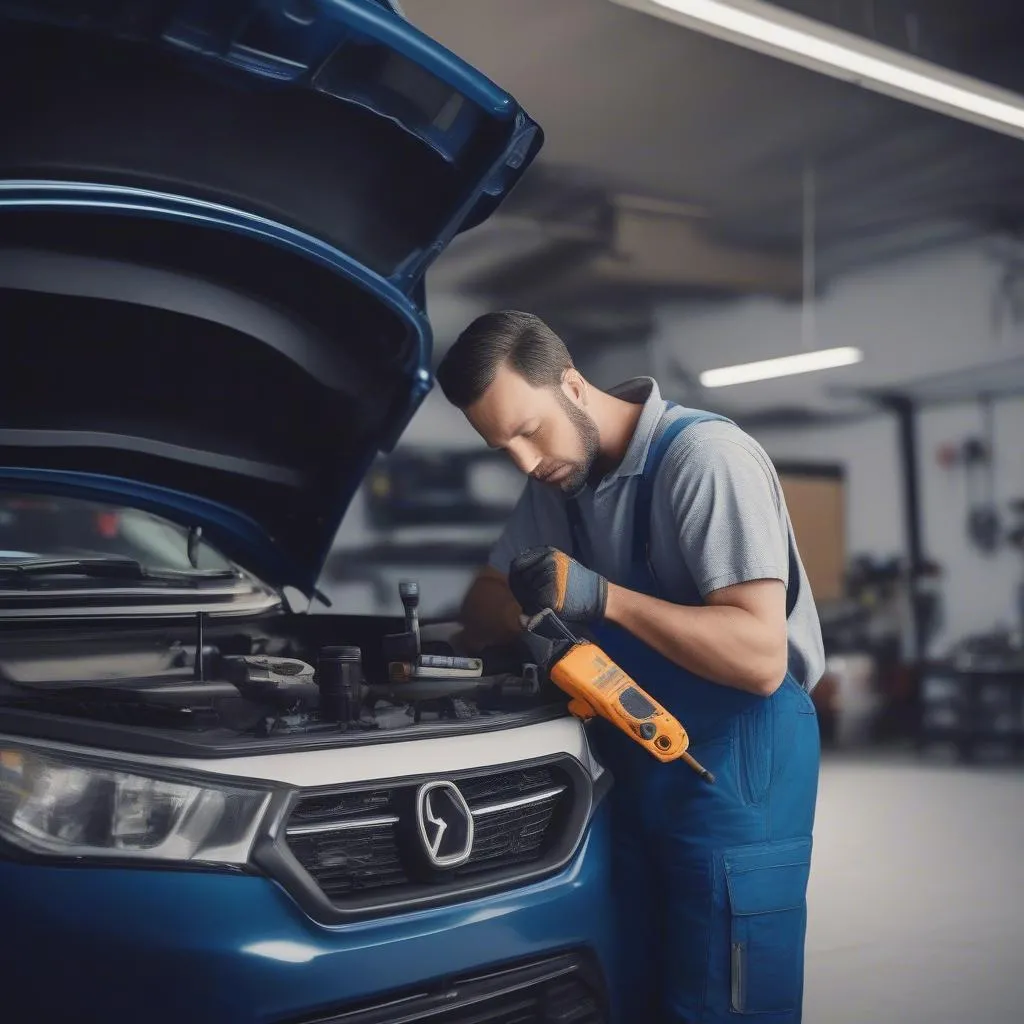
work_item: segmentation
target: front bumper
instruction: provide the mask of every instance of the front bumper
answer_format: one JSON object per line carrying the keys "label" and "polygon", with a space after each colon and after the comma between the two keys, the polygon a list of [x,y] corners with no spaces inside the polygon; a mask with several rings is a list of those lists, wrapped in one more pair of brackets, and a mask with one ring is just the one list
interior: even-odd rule
{"label": "front bumper", "polygon": [[312,922],[277,884],[263,877],[200,872],[53,866],[0,862],[0,919],[3,923],[5,972],[8,982],[3,1018],[7,1024],[45,1020],[101,1019],[107,1024],[145,1020],[149,1024],[215,1024],[292,1022],[321,1017],[441,979],[573,949],[589,950],[607,978],[611,964],[611,936],[607,807],[600,805],[576,857],[562,872],[541,882],[466,903],[365,922],[328,927]]}

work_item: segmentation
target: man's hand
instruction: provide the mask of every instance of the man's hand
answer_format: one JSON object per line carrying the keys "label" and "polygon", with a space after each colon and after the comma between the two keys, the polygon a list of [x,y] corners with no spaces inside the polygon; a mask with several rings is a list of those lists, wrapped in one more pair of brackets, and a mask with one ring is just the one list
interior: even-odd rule
{"label": "man's hand", "polygon": [[480,654],[486,647],[503,645],[512,642],[521,631],[521,609],[510,591],[506,576],[490,566],[484,566],[475,578],[464,599],[459,618],[464,627],[464,632],[460,637],[460,642],[470,654]]}
{"label": "man's hand", "polygon": [[533,616],[548,607],[567,621],[582,623],[595,621],[604,617],[607,599],[608,585],[604,578],[553,547],[541,547],[527,550],[515,558],[511,565],[508,579],[511,592],[526,615]]}

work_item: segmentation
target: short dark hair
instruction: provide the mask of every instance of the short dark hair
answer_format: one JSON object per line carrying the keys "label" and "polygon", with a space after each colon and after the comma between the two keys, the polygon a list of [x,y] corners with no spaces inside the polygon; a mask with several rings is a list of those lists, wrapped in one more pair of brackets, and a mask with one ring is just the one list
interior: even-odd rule
{"label": "short dark hair", "polygon": [[573,367],[573,361],[563,341],[544,321],[530,313],[506,310],[486,314],[477,318],[462,332],[441,361],[436,376],[446,399],[462,411],[477,401],[492,383],[500,367],[506,364],[534,387],[559,387],[566,370]]}

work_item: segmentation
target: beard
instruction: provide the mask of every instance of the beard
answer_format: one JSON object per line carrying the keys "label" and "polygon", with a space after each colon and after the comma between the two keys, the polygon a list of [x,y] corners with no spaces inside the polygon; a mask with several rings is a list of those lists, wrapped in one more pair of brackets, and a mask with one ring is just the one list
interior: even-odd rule
{"label": "beard", "polygon": [[576,431],[582,453],[580,459],[573,463],[566,478],[556,485],[566,497],[575,497],[584,489],[591,475],[599,453],[599,431],[592,418],[572,402],[559,389],[558,394],[560,402]]}

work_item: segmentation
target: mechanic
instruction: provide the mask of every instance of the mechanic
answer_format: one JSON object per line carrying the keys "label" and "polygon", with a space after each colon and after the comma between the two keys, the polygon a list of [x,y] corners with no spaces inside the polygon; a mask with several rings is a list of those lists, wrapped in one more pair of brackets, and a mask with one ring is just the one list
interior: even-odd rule
{"label": "mechanic", "polygon": [[765,1024],[798,1024],[802,1011],[806,901],[820,753],[817,720],[809,692],[823,672],[824,658],[818,618],[775,469],[762,448],[735,423],[662,400],[656,381],[643,376],[602,392],[579,374],[563,342],[542,320],[528,313],[504,310],[479,317],[459,336],[436,372],[443,392],[491,447],[505,451],[530,479],[488,561],[468,590],[462,613],[466,646],[473,650],[512,641],[526,616],[547,606],[594,641],[688,729],[692,754],[717,777],[710,785],[679,761],[662,765],[612,725],[595,719],[592,741],[616,781],[611,793],[613,874],[620,954],[619,979],[630,1023],[715,1024],[754,1014]]}

